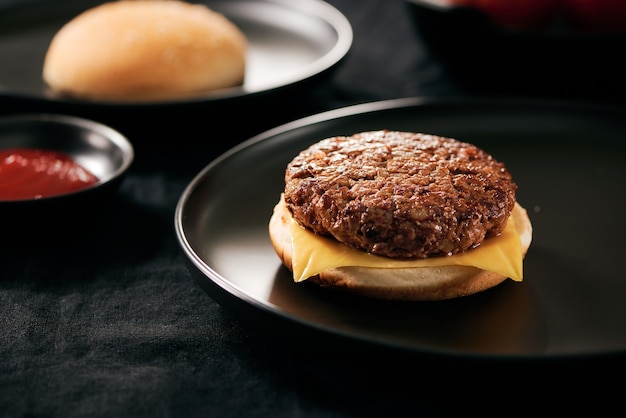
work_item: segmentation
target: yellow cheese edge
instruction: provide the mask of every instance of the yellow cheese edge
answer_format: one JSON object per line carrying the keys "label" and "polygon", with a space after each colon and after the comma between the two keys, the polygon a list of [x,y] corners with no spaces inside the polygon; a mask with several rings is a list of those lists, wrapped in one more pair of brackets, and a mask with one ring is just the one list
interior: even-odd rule
{"label": "yellow cheese edge", "polygon": [[[352,266],[374,268],[405,268],[436,267],[453,265],[470,266],[504,275],[513,280],[519,282],[523,281],[523,255],[520,237],[515,225],[513,215],[508,220],[505,229],[500,235],[486,239],[480,246],[456,255],[413,260],[397,260],[369,254],[349,247],[331,239],[317,235],[300,226],[295,220],[291,219],[290,228],[292,239],[292,260],[293,278],[295,282],[301,282],[322,272],[329,269],[346,266]],[[516,210],[521,208],[516,204]]]}

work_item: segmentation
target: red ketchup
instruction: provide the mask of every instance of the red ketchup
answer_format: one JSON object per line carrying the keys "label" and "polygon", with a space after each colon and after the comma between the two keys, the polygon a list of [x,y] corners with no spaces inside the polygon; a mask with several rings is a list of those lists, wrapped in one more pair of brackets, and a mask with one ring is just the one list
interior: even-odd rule
{"label": "red ketchup", "polygon": [[35,199],[73,192],[87,187],[97,182],[98,178],[75,161],[69,156],[60,152],[37,149],[18,148],[0,150],[0,200],[12,200]]}

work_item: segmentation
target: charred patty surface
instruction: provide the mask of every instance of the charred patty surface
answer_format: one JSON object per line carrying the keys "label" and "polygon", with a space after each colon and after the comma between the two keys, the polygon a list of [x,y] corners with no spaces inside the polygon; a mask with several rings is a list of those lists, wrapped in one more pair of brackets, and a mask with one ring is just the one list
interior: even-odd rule
{"label": "charred patty surface", "polygon": [[478,246],[486,238],[499,234],[504,228],[515,203],[517,187],[506,167],[484,151],[473,145],[449,138],[417,133],[390,131],[375,131],[324,139],[303,151],[288,164],[285,175],[284,199],[294,219],[303,226],[318,234],[329,236],[352,247],[383,256],[397,258],[421,258],[455,254]]}

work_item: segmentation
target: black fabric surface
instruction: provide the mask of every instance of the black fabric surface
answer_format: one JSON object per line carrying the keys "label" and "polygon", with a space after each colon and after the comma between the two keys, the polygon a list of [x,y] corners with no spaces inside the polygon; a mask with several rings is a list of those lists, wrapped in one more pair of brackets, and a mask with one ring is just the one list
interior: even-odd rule
{"label": "black fabric surface", "polygon": [[[330,76],[292,96],[237,115],[236,126],[222,131],[212,122],[191,124],[195,110],[170,111],[148,121],[127,120],[123,130],[136,145],[136,160],[107,216],[67,246],[55,247],[55,237],[42,237],[46,244],[37,249],[3,248],[0,253],[0,417],[336,417],[361,416],[456,416],[461,413],[505,414],[536,410],[537,400],[563,411],[569,406],[607,406],[607,397],[592,397],[589,390],[604,388],[604,377],[622,369],[623,358],[569,362],[537,362],[517,364],[483,363],[438,358],[396,357],[366,351],[346,352],[330,347],[295,347],[242,321],[210,298],[192,279],[186,268],[174,234],[173,219],[176,202],[193,176],[230,145],[276,125],[315,112],[363,102],[411,96],[450,97],[477,93],[451,79],[448,72],[419,37],[407,4],[400,0],[330,0],[352,23],[355,37],[351,53]],[[10,102],[0,108],[5,113],[42,110],[30,103]],[[86,115],[109,122],[104,113]],[[5,243],[12,237],[0,236]]]}

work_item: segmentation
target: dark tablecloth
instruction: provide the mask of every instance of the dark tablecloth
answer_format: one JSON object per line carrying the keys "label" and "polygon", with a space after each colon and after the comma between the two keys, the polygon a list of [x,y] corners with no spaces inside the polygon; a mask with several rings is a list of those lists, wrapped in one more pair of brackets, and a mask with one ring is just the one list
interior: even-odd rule
{"label": "dark tablecloth", "polygon": [[[97,228],[69,246],[54,247],[54,237],[49,237],[50,246],[26,250],[3,249],[0,255],[0,416],[13,417],[184,417],[188,416],[247,417],[323,417],[403,415],[436,416],[459,412],[514,414],[542,400],[558,408],[581,404],[606,405],[606,400],[590,396],[589,388],[602,389],[605,375],[612,375],[617,366],[615,359],[506,363],[420,357],[397,358],[365,351],[346,352],[330,347],[295,347],[245,322],[213,301],[190,277],[174,234],[173,219],[176,203],[188,182],[223,149],[179,145],[158,138],[161,131],[144,122],[127,136],[136,144],[136,160],[109,214]],[[401,0],[328,0],[351,21],[355,37],[351,52],[330,76],[294,96],[235,117],[247,129],[224,138],[223,148],[271,127],[308,114],[362,102],[411,96],[452,97],[476,93],[453,79],[418,34],[406,3]],[[179,126],[168,134],[182,137],[210,135],[215,126],[211,123],[186,129]],[[12,103],[4,105],[3,112],[41,110],[26,103]],[[178,117],[194,117],[172,113],[169,120],[173,125]]]}

